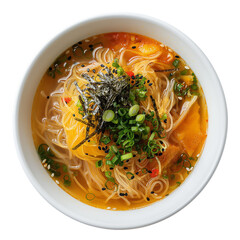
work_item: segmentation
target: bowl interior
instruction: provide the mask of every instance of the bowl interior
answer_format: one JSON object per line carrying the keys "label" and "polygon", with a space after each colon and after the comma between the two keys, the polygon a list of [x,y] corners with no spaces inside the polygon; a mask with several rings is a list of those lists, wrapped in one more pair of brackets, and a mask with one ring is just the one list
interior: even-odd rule
{"label": "bowl interior", "polygon": [[[17,105],[16,126],[17,142],[22,164],[26,173],[35,187],[48,202],[65,214],[75,219],[88,224],[100,227],[120,229],[123,228],[132,228],[147,225],[161,220],[173,214],[182,208],[194,198],[202,189],[206,184],[212,175],[219,161],[225,142],[227,126],[227,116],[225,100],[222,89],[217,76],[209,61],[199,48],[187,37],[179,31],[168,24],[152,18],[126,15],[118,15],[95,18],[81,23],[74,26],[62,33],[50,42],[40,53],[36,58],[30,67],[26,75],[20,91]],[[53,182],[42,166],[40,162],[33,143],[31,128],[31,112],[32,104],[36,89],[42,76],[48,67],[56,58],[61,53],[76,42],[90,36],[107,32],[129,32],[141,34],[155,39],[165,44],[181,55],[194,71],[198,78],[205,94],[208,107],[209,119],[208,135],[203,153],[194,170],[180,187],[163,200],[144,208],[126,211],[112,211],[99,209],[83,204],[66,193]]]}

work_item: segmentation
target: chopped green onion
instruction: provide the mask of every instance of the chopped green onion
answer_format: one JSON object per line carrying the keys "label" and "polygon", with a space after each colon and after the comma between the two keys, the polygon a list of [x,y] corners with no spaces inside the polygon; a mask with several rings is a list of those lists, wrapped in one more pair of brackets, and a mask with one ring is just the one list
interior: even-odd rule
{"label": "chopped green onion", "polygon": [[107,171],[106,170],[105,175],[108,179],[110,181],[114,183],[115,181],[115,179],[110,175],[113,174],[109,171]]}
{"label": "chopped green onion", "polygon": [[118,111],[118,113],[120,116],[124,116],[127,112],[127,109],[124,108],[120,108]]}
{"label": "chopped green onion", "polygon": [[123,68],[119,66],[117,69],[118,76],[120,76],[124,74],[124,69]]}
{"label": "chopped green onion", "polygon": [[174,65],[172,66],[178,67],[178,66],[180,62],[178,59],[175,59],[172,64]]}
{"label": "chopped green onion", "polygon": [[108,160],[106,160],[106,165],[113,165],[112,161]]}
{"label": "chopped green onion", "polygon": [[194,83],[190,86],[192,90],[198,90],[198,85],[195,83]]}
{"label": "chopped green onion", "polygon": [[136,120],[129,120],[129,124],[132,124],[130,125],[135,124],[136,124]]}
{"label": "chopped green onion", "polygon": [[118,119],[114,119],[113,118],[112,123],[117,124],[118,124]]}
{"label": "chopped green onion", "polygon": [[144,122],[145,118],[145,114],[140,114],[136,116],[136,121],[141,123]]}
{"label": "chopped green onion", "polygon": [[104,135],[100,140],[102,142],[106,145],[111,142],[111,140],[108,136]]}
{"label": "chopped green onion", "polygon": [[163,120],[167,119],[167,114],[165,114],[167,113],[163,114],[161,120]]}
{"label": "chopped green onion", "polygon": [[100,161],[96,161],[96,167],[98,168],[102,167],[103,162],[101,161],[103,160],[98,160]]}
{"label": "chopped green onion", "polygon": [[68,172],[68,168],[65,164],[61,167],[63,168],[63,172],[66,172],[64,173]]}
{"label": "chopped green onion", "polygon": [[114,164],[116,163],[116,162],[119,158],[116,156],[114,156],[111,162]]}
{"label": "chopped green onion", "polygon": [[131,129],[133,132],[137,132],[138,131],[138,127],[134,126],[136,127],[132,126],[134,127],[131,127]]}
{"label": "chopped green onion", "polygon": [[109,180],[107,180],[105,184],[105,187],[109,190],[113,190],[115,187],[115,191],[117,191],[118,187],[118,185],[116,183]]}
{"label": "chopped green onion", "polygon": [[103,114],[103,120],[106,122],[111,122],[114,118],[115,115],[113,111],[111,110],[106,110]]}
{"label": "chopped green onion", "polygon": [[119,66],[119,62],[118,64],[119,60],[117,58],[113,60],[115,61],[112,63],[112,65],[113,67],[118,68]]}
{"label": "chopped green onion", "polygon": [[179,73],[182,75],[187,75],[188,73],[188,69],[185,69]]}
{"label": "chopped green onion", "polygon": [[71,185],[71,181],[69,175],[65,175],[63,178],[64,181],[64,185],[68,187]]}
{"label": "chopped green onion", "polygon": [[113,145],[112,144],[111,149],[115,154],[116,152],[117,154],[118,150],[117,146]]}
{"label": "chopped green onion", "polygon": [[142,139],[145,140],[149,139],[148,138],[148,135],[146,134],[147,135],[142,135]]}
{"label": "chopped green onion", "polygon": [[78,100],[76,104],[77,107],[81,107],[82,106],[80,102],[80,100]]}
{"label": "chopped green onion", "polygon": [[126,175],[128,179],[129,180],[135,179],[134,178],[134,174],[130,172],[127,172]]}
{"label": "chopped green onion", "polygon": [[144,132],[146,128],[144,127],[146,126],[142,126],[140,127],[139,128],[139,132]]}
{"label": "chopped green onion", "polygon": [[142,132],[147,135],[150,131],[150,127],[148,126],[146,126],[144,131]]}
{"label": "chopped green onion", "polygon": [[154,138],[156,133],[154,132],[150,135],[149,140],[150,141],[152,141]]}
{"label": "chopped green onion", "polygon": [[133,154],[131,153],[126,153],[128,154],[121,155],[121,161],[127,160],[133,157]]}
{"label": "chopped green onion", "polygon": [[136,116],[139,111],[140,107],[139,105],[133,105],[129,110],[129,116],[132,117],[132,116]]}
{"label": "chopped green onion", "polygon": [[95,199],[95,195],[92,193],[87,193],[86,195],[86,199],[90,201],[94,200]]}

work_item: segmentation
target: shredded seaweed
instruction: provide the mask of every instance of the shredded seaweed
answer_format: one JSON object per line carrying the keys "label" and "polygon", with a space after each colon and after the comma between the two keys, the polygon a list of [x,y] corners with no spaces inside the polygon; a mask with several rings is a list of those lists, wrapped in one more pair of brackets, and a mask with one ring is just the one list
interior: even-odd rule
{"label": "shredded seaweed", "polygon": [[180,69],[178,68],[175,68],[171,69],[163,69],[153,70],[156,72],[166,72],[177,71]]}
{"label": "shredded seaweed", "polygon": [[158,111],[155,100],[151,94],[150,97],[152,101],[154,110],[155,110],[157,120],[159,125],[157,125],[161,127],[161,121],[159,116]]}
{"label": "shredded seaweed", "polygon": [[[87,122],[83,121],[83,123],[89,126],[86,130],[86,135],[85,139],[75,146],[72,150],[75,150],[96,134],[103,132],[104,128],[103,114],[107,109],[111,108],[112,104],[116,101],[126,106],[127,106],[129,93],[130,91],[129,76],[125,74],[119,76],[112,73],[112,67],[105,67],[100,71],[99,71],[96,78],[91,76],[86,73],[82,73],[82,77],[88,82],[83,90],[78,85],[76,81],[74,83],[79,93],[79,100],[82,106],[83,110],[83,119],[87,119]],[[89,135],[90,127],[93,127],[93,121],[98,121],[98,123],[95,130]],[[93,120],[93,116],[95,116],[94,120]]]}

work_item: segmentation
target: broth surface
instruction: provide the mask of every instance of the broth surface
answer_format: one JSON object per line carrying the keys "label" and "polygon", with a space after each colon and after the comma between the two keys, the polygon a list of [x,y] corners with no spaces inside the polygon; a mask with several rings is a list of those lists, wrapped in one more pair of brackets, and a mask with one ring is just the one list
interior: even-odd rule
{"label": "broth surface", "polygon": [[[34,98],[32,110],[32,130],[34,143],[38,151],[41,144],[47,144],[54,155],[50,158],[57,163],[56,167],[58,174],[50,169],[48,164],[42,158],[42,164],[49,172],[50,177],[66,192],[82,202],[95,207],[112,210],[125,210],[134,209],[146,206],[164,198],[183,183],[186,178],[192,171],[203,149],[207,135],[208,117],[206,101],[201,86],[197,81],[198,88],[196,93],[194,83],[197,79],[192,70],[182,58],[170,48],[155,40],[141,35],[130,33],[108,33],[91,37],[77,43],[62,53],[49,68],[41,79]],[[166,124],[165,129],[170,128],[170,122],[174,123],[171,130],[166,133],[165,139],[168,145],[161,155],[157,155],[161,165],[161,169],[158,168],[160,182],[157,182],[150,194],[143,193],[144,197],[117,197],[106,202],[108,188],[102,191],[97,183],[91,182],[91,188],[85,179],[89,176],[84,174],[84,170],[80,171],[77,166],[82,170],[86,163],[79,162],[80,150],[73,151],[70,147],[71,143],[72,133],[61,126],[62,121],[66,121],[66,124],[73,124],[67,121],[64,104],[74,108],[65,96],[64,83],[75,74],[82,71],[88,73],[95,74],[93,70],[101,68],[98,63],[109,65],[116,58],[125,65],[122,66],[125,72],[133,71],[132,65],[136,66],[139,56],[143,59],[139,62],[148,61],[153,55],[153,60],[147,67],[151,68],[147,75],[146,86],[152,89],[151,81],[147,81],[151,77],[157,81],[163,81],[159,97],[163,96],[165,87],[164,82],[166,77],[170,81],[174,78],[192,91],[192,95],[179,96],[174,94],[175,103],[166,120],[163,124]],[[138,164],[139,156],[131,158],[129,165],[134,160],[135,179],[139,179],[147,174],[143,184],[150,184],[153,174],[159,165],[155,160],[145,159]],[[155,70],[159,67],[154,63],[155,59],[167,69],[178,69],[173,75],[171,71],[151,73],[151,69]],[[85,151],[90,159],[91,152],[90,143],[86,143]],[[96,154],[104,159],[108,153],[96,149]],[[167,184],[166,191],[161,190],[161,183]],[[89,160],[90,169],[92,169],[91,161]],[[160,112],[161,114],[161,106],[157,106]],[[177,67],[173,66],[178,60]],[[95,169],[89,171],[94,174]],[[96,66],[95,69],[87,66]],[[187,113],[183,115],[186,107]],[[92,189],[96,190],[93,195]],[[130,204],[123,199],[129,200]],[[63,158],[65,162],[57,156]],[[136,61],[135,65],[131,63]],[[72,96],[70,101],[74,100]],[[102,188],[106,188],[103,184]]]}

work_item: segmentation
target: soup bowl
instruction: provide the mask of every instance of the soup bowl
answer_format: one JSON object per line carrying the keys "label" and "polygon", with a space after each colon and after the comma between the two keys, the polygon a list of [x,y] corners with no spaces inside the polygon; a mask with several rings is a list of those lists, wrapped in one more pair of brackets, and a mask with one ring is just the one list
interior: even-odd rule
{"label": "soup bowl", "polygon": [[[208,59],[195,43],[180,31],[168,24],[157,19],[145,16],[122,14],[118,15],[102,16],[83,21],[67,29],[56,37],[42,49],[29,68],[25,76],[20,89],[17,102],[16,113],[16,141],[21,163],[30,181],[42,196],[53,206],[63,213],[74,219],[87,224],[99,227],[115,229],[123,229],[140,227],[160,221],[172,215],[177,212],[185,206],[197,196],[207,183],[213,174],[219,162],[224,147],[227,130],[227,109],[223,91],[217,75]],[[50,178],[48,173],[42,166],[41,162],[34,146],[31,128],[31,112],[34,95],[40,80],[48,67],[63,51],[76,42],[91,36],[109,32],[128,32],[141,34],[155,39],[168,46],[181,55],[197,76],[204,91],[208,108],[209,118],[208,134],[203,152],[194,169],[185,181],[177,189],[164,199],[146,207],[134,210],[120,211],[111,211],[92,207],[81,202],[72,197],[63,190]]]}

